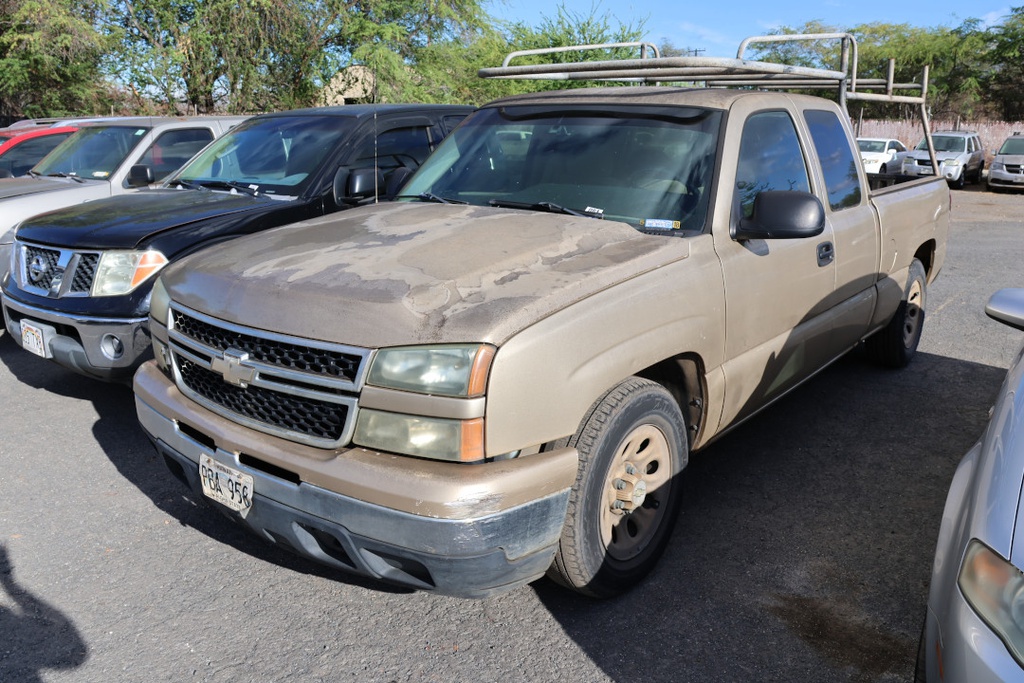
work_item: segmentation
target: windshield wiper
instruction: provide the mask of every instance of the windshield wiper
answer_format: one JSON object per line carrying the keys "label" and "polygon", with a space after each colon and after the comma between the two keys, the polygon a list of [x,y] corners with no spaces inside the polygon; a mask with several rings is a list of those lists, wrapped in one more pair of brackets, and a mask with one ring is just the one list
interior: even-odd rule
{"label": "windshield wiper", "polygon": [[38,173],[33,170],[29,170],[28,172],[27,170],[27,175],[34,178],[42,177],[42,174]]}
{"label": "windshield wiper", "polygon": [[537,211],[544,211],[569,215],[599,219],[604,219],[603,213],[581,211],[563,206],[550,202],[538,202],[534,203],[526,202],[521,202],[498,199],[492,199],[487,203],[493,207],[521,209]]}
{"label": "windshield wiper", "polygon": [[79,183],[85,183],[85,180],[74,174],[69,174],[61,172],[56,172],[47,174],[48,177],[67,178],[71,179]]}
{"label": "windshield wiper", "polygon": [[399,195],[395,197],[395,199],[404,198],[414,198],[422,201],[446,204],[454,204],[465,205],[469,203],[467,201],[451,199],[427,192],[416,195]]}
{"label": "windshield wiper", "polygon": [[190,190],[198,190],[209,191],[209,189],[198,183],[191,181],[178,178],[168,181],[168,186],[180,186]]}
{"label": "windshield wiper", "polygon": [[258,190],[247,184],[232,180],[204,180],[199,183],[206,188],[222,188],[233,189],[254,196],[259,194]]}

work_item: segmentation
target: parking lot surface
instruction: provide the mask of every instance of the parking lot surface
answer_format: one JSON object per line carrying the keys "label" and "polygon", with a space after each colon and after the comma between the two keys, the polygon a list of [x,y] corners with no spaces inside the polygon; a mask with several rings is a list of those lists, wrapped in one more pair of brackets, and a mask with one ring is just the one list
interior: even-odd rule
{"label": "parking lot surface", "polygon": [[698,681],[908,681],[912,675],[935,541],[948,484],[958,460],[983,431],[991,401],[1024,335],[985,318],[984,303],[996,288],[1024,285],[1024,196],[992,194],[973,187],[954,193],[953,223],[945,269],[928,292],[924,338],[914,362],[904,371],[879,370],[855,350],[792,394],[693,457],[685,476],[682,515],[667,554],[650,578],[620,599],[600,602],[571,595],[545,580],[490,600],[470,601],[400,590],[334,573],[262,542],[195,500],[169,474],[136,424],[131,389],[75,376],[20,349],[7,333],[0,333],[0,681],[140,681]]}

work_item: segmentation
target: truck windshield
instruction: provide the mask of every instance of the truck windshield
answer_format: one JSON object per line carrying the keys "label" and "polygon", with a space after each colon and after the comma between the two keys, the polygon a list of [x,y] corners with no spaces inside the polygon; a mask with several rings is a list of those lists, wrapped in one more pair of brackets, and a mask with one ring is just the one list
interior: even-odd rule
{"label": "truck windshield", "polygon": [[706,216],[722,115],[718,111],[678,107],[582,107],[554,112],[548,107],[524,105],[483,109],[470,117],[436,150],[402,190],[399,201],[443,201],[575,214],[624,221],[643,231],[702,230]]}
{"label": "truck windshield", "polygon": [[349,134],[355,127],[354,119],[335,116],[277,116],[253,119],[242,124],[212,143],[167,181],[167,185],[204,186],[213,189],[245,189],[271,195],[300,196],[343,135]]}
{"label": "truck windshield", "polygon": [[127,126],[91,126],[80,129],[57,147],[33,168],[33,173],[48,176],[64,176],[107,180],[123,162],[130,152],[145,136],[149,129],[145,127]]}

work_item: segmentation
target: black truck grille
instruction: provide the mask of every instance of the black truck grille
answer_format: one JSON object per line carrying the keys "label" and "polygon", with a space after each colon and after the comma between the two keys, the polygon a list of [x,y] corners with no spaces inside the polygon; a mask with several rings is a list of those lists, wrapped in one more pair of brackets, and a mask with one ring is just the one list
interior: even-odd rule
{"label": "black truck grille", "polygon": [[361,359],[359,355],[345,353],[293,343],[263,338],[237,330],[225,328],[202,321],[179,310],[174,310],[174,328],[183,334],[212,349],[222,351],[232,348],[249,354],[251,359],[272,365],[307,373],[345,379],[353,381],[358,370]]}
{"label": "black truck grille", "polygon": [[100,252],[79,252],[69,249],[62,249],[18,242],[15,247],[20,251],[20,267],[17,276],[19,284],[22,288],[39,294],[61,296],[75,295],[82,296],[88,295],[91,290],[100,258]]}
{"label": "black truck grille", "polygon": [[230,420],[277,436],[317,447],[334,448],[345,445],[351,438],[357,411],[357,400],[369,350],[312,341],[233,324],[172,304],[169,335],[176,380],[182,392]]}
{"label": "black truck grille", "polygon": [[338,442],[344,433],[348,408],[344,405],[300,397],[277,391],[251,386],[243,388],[226,383],[221,375],[213,372],[184,357],[176,356],[175,360],[184,384],[198,395],[236,415],[289,432],[327,441]]}

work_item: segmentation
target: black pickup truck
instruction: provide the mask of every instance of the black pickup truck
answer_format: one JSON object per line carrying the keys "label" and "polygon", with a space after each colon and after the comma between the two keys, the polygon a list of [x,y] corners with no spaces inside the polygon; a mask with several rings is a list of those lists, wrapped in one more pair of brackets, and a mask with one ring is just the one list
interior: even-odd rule
{"label": "black pickup truck", "polygon": [[17,227],[9,274],[0,287],[6,328],[26,350],[85,375],[112,381],[128,379],[150,350],[148,316],[154,276],[168,263],[218,242],[387,198],[473,108],[466,105],[359,105],[280,112],[252,118],[211,144],[157,189],[94,201],[32,217]]}

